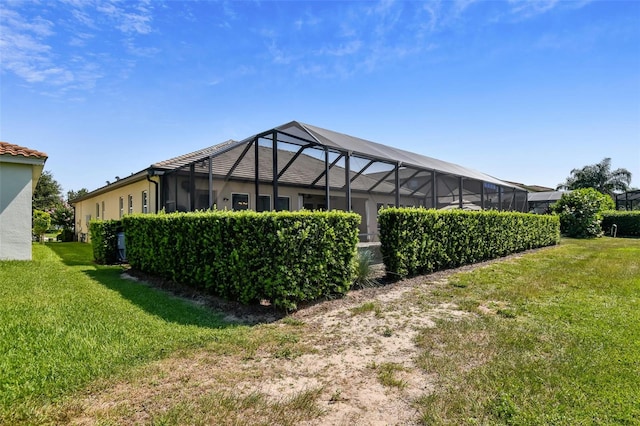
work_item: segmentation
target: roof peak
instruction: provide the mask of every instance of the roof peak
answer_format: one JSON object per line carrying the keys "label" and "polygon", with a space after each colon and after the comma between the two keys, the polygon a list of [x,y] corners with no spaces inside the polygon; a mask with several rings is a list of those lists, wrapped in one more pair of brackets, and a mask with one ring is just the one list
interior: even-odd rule
{"label": "roof peak", "polygon": [[46,159],[49,157],[46,153],[18,145],[0,141],[0,155],[5,155],[18,156],[38,158],[42,159]]}

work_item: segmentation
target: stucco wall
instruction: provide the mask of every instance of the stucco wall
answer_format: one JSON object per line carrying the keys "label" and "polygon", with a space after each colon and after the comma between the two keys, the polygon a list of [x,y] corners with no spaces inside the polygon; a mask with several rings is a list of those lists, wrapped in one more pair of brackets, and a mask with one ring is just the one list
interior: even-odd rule
{"label": "stucco wall", "polygon": [[1,162],[0,167],[0,259],[27,260],[32,260],[31,214],[32,208],[32,165]]}
{"label": "stucco wall", "polygon": [[[149,213],[155,212],[156,198],[156,193],[155,185],[144,179],[142,179],[123,186],[115,187],[111,190],[95,196],[86,199],[74,204],[75,210],[75,224],[76,234],[81,238],[83,234],[88,235],[88,219],[93,220],[99,219],[106,220],[116,219],[120,218],[120,196],[123,200],[123,214],[129,214],[128,197],[132,195],[133,207],[133,213],[143,213],[142,194],[145,190],[147,194],[147,203]],[[99,216],[96,215],[96,204],[99,205]]]}

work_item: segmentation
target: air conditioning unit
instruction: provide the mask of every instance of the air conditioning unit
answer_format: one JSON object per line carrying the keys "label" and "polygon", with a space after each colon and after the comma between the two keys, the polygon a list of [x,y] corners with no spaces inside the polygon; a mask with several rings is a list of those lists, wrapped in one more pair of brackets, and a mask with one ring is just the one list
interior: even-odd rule
{"label": "air conditioning unit", "polygon": [[124,232],[120,232],[118,233],[117,234],[117,245],[118,257],[119,261],[123,262],[126,261],[126,255],[125,238],[125,234]]}

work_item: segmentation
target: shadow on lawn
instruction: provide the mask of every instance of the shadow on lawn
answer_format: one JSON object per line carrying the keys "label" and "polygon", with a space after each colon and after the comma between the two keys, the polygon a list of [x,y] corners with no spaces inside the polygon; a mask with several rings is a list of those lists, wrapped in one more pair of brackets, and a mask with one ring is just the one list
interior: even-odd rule
{"label": "shadow on lawn", "polygon": [[124,276],[122,267],[97,265],[93,262],[91,245],[79,243],[57,243],[48,245],[60,258],[62,262],[68,266],[84,266],[88,268],[81,272],[109,289],[118,292],[123,297],[147,312],[168,321],[180,324],[214,328],[222,328],[241,324],[250,325],[273,322],[283,317],[285,313],[276,311],[271,307],[259,305],[249,306],[221,299],[199,290],[179,285],[129,270],[127,274],[131,278],[135,277],[135,281]]}

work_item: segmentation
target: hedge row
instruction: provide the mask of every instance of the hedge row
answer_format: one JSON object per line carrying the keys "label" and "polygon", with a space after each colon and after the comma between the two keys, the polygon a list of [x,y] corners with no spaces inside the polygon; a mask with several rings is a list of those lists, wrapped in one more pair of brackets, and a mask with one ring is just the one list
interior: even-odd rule
{"label": "hedge row", "polygon": [[267,299],[276,306],[287,309],[295,309],[298,303],[332,295],[343,295],[348,291],[353,280],[358,228],[361,219],[357,214],[337,212],[276,212],[266,213],[217,211],[213,212],[126,216],[122,220],[124,226],[128,260],[133,268],[191,286],[206,289],[223,298],[249,303]]}
{"label": "hedge row", "polygon": [[601,225],[605,235],[611,235],[611,231],[613,224],[617,225],[617,229],[616,232],[617,236],[634,237],[640,237],[640,211],[607,211],[603,213],[603,219]]}
{"label": "hedge row", "polygon": [[475,212],[459,211],[443,211],[409,208],[388,208],[380,211],[379,217],[381,250],[387,273],[400,276],[421,274],[486,260],[529,249],[556,244],[560,241],[559,220],[557,216],[491,211]]}
{"label": "hedge row", "polygon": [[117,237],[117,233],[122,230],[122,224],[120,220],[106,220],[104,221],[94,221],[90,222],[89,229],[94,259],[99,264],[113,264],[118,262]]}

